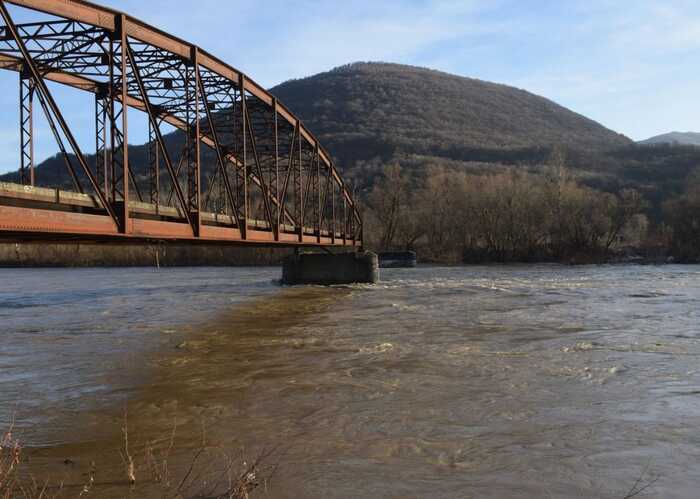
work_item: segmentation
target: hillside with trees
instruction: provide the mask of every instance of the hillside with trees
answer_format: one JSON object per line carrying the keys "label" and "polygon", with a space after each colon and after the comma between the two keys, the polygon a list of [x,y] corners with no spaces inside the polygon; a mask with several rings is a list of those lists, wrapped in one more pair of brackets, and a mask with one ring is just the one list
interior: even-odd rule
{"label": "hillside with trees", "polygon": [[389,164],[400,165],[406,174],[422,182],[427,169],[438,167],[472,175],[503,173],[513,169],[527,173],[542,174],[554,150],[565,149],[569,174],[584,186],[610,193],[617,193],[625,189],[636,189],[648,201],[646,210],[654,221],[661,222],[664,201],[683,194],[686,177],[700,164],[700,148],[676,144],[636,144],[624,136],[540,96],[509,86],[461,77],[423,68],[381,63],[355,63],[307,78],[286,82],[271,90],[313,130],[359,193],[367,195]]}
{"label": "hillside with trees", "polygon": [[602,126],[549,100],[526,91],[504,85],[452,75],[424,68],[384,63],[354,63],[303,79],[288,81],[270,90],[288,106],[318,135],[322,142],[347,168],[357,161],[411,156],[457,160],[488,161],[518,157],[524,154],[537,155],[540,149],[558,145],[584,150],[601,150],[631,144],[629,139]]}

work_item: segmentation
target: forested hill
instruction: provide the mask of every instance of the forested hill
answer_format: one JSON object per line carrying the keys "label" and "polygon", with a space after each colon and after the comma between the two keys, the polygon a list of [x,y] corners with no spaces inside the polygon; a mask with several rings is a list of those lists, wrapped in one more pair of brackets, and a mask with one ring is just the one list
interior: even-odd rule
{"label": "forested hill", "polygon": [[[362,195],[367,193],[389,164],[398,163],[419,176],[431,166],[442,166],[475,174],[496,173],[513,165],[535,171],[548,161],[553,146],[566,146],[568,163],[588,185],[610,191],[631,187],[640,190],[657,206],[665,197],[678,194],[688,173],[700,163],[700,148],[641,146],[591,120],[542,97],[509,86],[456,76],[428,69],[384,63],[356,63],[303,79],[288,81],[270,90],[302,119],[333,157],[344,176]],[[39,185],[70,188],[71,182],[61,157],[55,156],[42,163],[37,174]],[[145,189],[148,181],[146,146],[131,145],[130,158],[138,181]],[[165,136],[171,150],[176,151],[184,139],[180,131]],[[205,147],[203,153],[205,172],[211,172],[215,161],[213,153]],[[18,182],[18,173],[0,175],[0,181]]]}
{"label": "forested hill", "polygon": [[403,153],[465,161],[480,160],[488,151],[521,149],[562,145],[581,150],[603,150],[632,143],[629,139],[602,126],[547,99],[513,87],[452,75],[429,69],[386,63],[355,63],[307,78],[289,81],[270,90],[302,119],[340,163],[347,166],[357,160],[367,160],[378,156],[384,159]]}
{"label": "forested hill", "polygon": [[[289,81],[271,89],[272,93],[300,117],[335,159],[340,169],[360,189],[368,188],[387,163],[399,162],[421,170],[430,165],[452,166],[483,171],[506,164],[537,164],[546,159],[552,146],[566,146],[571,150],[594,154],[630,144],[630,140],[545,98],[509,86],[461,77],[423,68],[384,63],[354,63],[303,79]],[[42,163],[37,177],[40,185],[70,187],[71,181],[60,156],[55,156]],[[146,181],[147,150],[144,146],[132,145],[130,149],[132,164],[140,183]],[[169,143],[175,145],[183,141],[181,131],[165,136]],[[214,156],[205,148],[205,168],[212,168]],[[18,173],[0,175],[0,181],[17,181]]]}

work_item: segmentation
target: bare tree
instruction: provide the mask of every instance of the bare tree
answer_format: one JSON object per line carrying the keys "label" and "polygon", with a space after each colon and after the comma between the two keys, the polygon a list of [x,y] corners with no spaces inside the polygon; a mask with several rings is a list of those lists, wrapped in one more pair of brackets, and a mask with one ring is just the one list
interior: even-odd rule
{"label": "bare tree", "polygon": [[408,198],[408,180],[398,164],[387,166],[381,179],[374,187],[368,197],[368,206],[378,223],[380,232],[379,243],[380,249],[387,250],[392,248],[397,237],[402,220],[406,217],[409,208],[407,204]]}

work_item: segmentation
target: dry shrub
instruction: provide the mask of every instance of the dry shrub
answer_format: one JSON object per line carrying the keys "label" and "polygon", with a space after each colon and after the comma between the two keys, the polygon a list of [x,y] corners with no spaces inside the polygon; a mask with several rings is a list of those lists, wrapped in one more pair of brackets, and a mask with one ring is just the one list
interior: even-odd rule
{"label": "dry shrub", "polygon": [[23,479],[20,470],[22,462],[22,448],[19,442],[15,437],[13,432],[14,427],[13,425],[0,437],[0,499],[58,499],[58,494],[62,489],[62,484],[57,484],[54,488],[55,492],[50,493],[48,482],[41,485],[33,478],[27,479]]}
{"label": "dry shrub", "polygon": [[[201,445],[183,465],[181,459],[175,460],[172,455],[176,439],[176,428],[174,427],[169,439],[164,443],[153,441],[146,445],[142,456],[132,456],[129,446],[128,427],[126,423],[122,429],[124,439],[121,454],[127,480],[123,486],[130,489],[130,497],[155,497],[165,499],[249,499],[254,490],[266,487],[277,466],[267,463],[276,452],[275,448],[263,452],[249,464],[242,455],[234,457],[220,447],[208,445],[203,438]],[[79,492],[73,487],[64,487],[63,483],[38,482],[35,478],[20,472],[24,462],[22,448],[11,429],[3,434],[0,440],[0,499],[57,499],[100,496],[100,483],[95,478],[97,474],[95,463],[91,464],[86,483],[78,488]],[[114,477],[105,477],[102,481],[114,483]]]}
{"label": "dry shrub", "polygon": [[10,499],[17,485],[18,479],[18,475],[17,471],[20,463],[21,451],[19,444],[13,437],[12,428],[2,436],[0,443],[0,496],[3,499]]}

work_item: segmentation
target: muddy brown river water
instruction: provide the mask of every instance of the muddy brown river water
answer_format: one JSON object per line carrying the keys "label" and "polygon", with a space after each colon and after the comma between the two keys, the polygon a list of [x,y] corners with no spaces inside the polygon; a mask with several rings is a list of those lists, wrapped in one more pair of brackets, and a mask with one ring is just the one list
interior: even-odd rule
{"label": "muddy brown river water", "polygon": [[[101,459],[105,470],[120,468],[121,425],[126,408],[133,445],[151,438],[166,438],[172,427],[178,428],[178,450],[194,448],[205,432],[208,441],[252,453],[274,446],[279,468],[263,498],[623,498],[638,480],[654,483],[637,497],[694,498],[700,494],[700,267],[666,266],[502,266],[385,270],[378,286],[282,288],[275,284],[280,269],[158,269],[0,270],[0,425],[13,421],[37,473],[55,473],[68,462],[79,469]],[[103,483],[96,497],[127,497],[123,483]]]}

